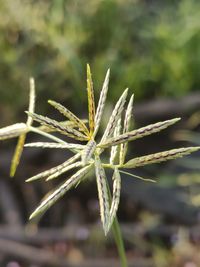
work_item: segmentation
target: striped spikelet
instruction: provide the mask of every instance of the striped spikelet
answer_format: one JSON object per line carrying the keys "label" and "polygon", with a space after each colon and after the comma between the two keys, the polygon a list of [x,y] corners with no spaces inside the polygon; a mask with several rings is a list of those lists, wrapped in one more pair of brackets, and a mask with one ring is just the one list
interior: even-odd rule
{"label": "striped spikelet", "polygon": [[184,148],[174,149],[166,151],[148,155],[140,157],[130,160],[122,166],[124,167],[122,168],[134,168],[150,164],[158,163],[182,157],[186,155],[188,155],[200,149],[200,147],[187,147],[189,148]]}
{"label": "striped spikelet", "polygon": [[74,162],[79,159],[81,155],[79,154],[77,154],[72,157],[68,159],[68,160],[61,164],[48,170],[38,174],[32,177],[27,179],[26,182],[30,182],[36,180],[47,177],[54,174],[59,174],[57,175],[61,174],[62,169],[70,165]]}
{"label": "striped spikelet", "polygon": [[0,129],[0,140],[4,140],[12,138],[17,137],[27,131],[27,127],[25,123],[18,123],[14,124],[10,126],[5,127]]}
{"label": "striped spikelet", "polygon": [[34,120],[40,123],[61,133],[68,136],[69,137],[79,140],[86,140],[89,138],[78,131],[71,127],[62,125],[58,122],[57,121],[44,116],[33,113],[28,112],[26,113],[34,119],[32,120]]}
{"label": "striped spikelet", "polygon": [[[125,115],[123,131],[123,134],[127,133],[130,129],[131,120],[133,108],[133,99],[134,95],[132,95],[128,104],[128,105]],[[120,160],[120,164],[123,164],[126,156],[128,146],[128,142],[127,142],[120,144],[120,157],[119,155]]]}
{"label": "striped spikelet", "polygon": [[[53,149],[67,149],[74,154],[62,163],[27,179],[26,182],[29,182],[40,179],[44,179],[47,181],[54,179],[65,173],[72,172],[72,175],[54,191],[49,193],[32,214],[30,218],[43,214],[49,208],[69,190],[79,184],[92,168],[95,172],[98,194],[100,210],[100,215],[105,235],[107,234],[115,219],[120,201],[121,181],[120,173],[134,177],[141,180],[155,182],[154,180],[141,177],[131,173],[127,173],[124,169],[132,169],[149,164],[158,163],[177,158],[187,155],[200,149],[200,147],[179,148],[135,158],[126,161],[128,142],[156,133],[179,121],[179,118],[163,121],[146,126],[139,129],[131,130],[131,121],[133,110],[133,94],[129,101],[125,112],[125,104],[128,93],[128,89],[125,90],[115,105],[99,143],[96,137],[99,133],[99,130],[105,106],[108,89],[110,70],[107,71],[99,98],[98,104],[96,110],[94,98],[94,91],[91,71],[89,65],[87,65],[87,85],[88,107],[88,120],[81,120],[67,108],[53,100],[47,101],[66,118],[66,121],[57,121],[35,113],[35,86],[33,78],[30,79],[30,89],[28,115],[26,123],[19,123],[0,129],[0,140],[18,137],[18,141],[11,165],[10,175],[14,177],[22,153],[23,147],[31,147]],[[27,133],[33,132],[48,138],[49,142],[35,142],[24,145]],[[112,193],[110,193],[106,175],[105,168],[110,168],[113,172],[113,182]],[[101,155],[106,148],[110,149],[110,158],[108,163],[101,163]],[[65,141],[66,136],[82,142],[74,143]],[[63,134],[64,138],[62,139],[54,135],[54,132]],[[40,126],[38,128],[33,126],[34,121],[39,122]]]}
{"label": "striped spikelet", "polygon": [[86,126],[83,122],[82,120],[81,120],[69,110],[65,107],[61,105],[61,104],[51,100],[49,100],[48,103],[50,104],[62,114],[71,121],[74,125],[74,126],[78,127],[80,131],[84,132],[84,133],[87,137],[89,134],[88,130]]}
{"label": "striped spikelet", "polygon": [[50,207],[59,199],[69,190],[73,187],[78,183],[79,183],[82,178],[88,173],[91,168],[92,164],[88,166],[84,167],[78,171],[70,178],[64,183],[56,190],[52,193],[51,193],[46,197],[44,201],[41,202],[41,203],[35,211],[31,214],[30,219],[42,213],[48,209]]}
{"label": "striped spikelet", "polygon": [[[111,147],[110,160],[110,164],[114,165],[116,158],[120,149],[119,145],[116,145]],[[114,137],[118,136],[120,134],[121,128],[121,118],[120,118],[117,123],[117,125],[114,132]]]}
{"label": "striped spikelet", "polygon": [[95,156],[95,167],[97,186],[99,199],[100,211],[101,220],[103,225],[103,228],[106,235],[107,233],[110,218],[109,211],[109,199],[106,181],[106,177],[105,172],[100,160],[99,156]]}
{"label": "striped spikelet", "polygon": [[115,167],[112,179],[113,181],[113,190],[111,206],[110,211],[110,215],[109,224],[107,229],[107,233],[112,225],[112,224],[117,212],[120,200],[121,184],[121,177],[118,169],[116,168]]}
{"label": "striped spikelet", "polygon": [[181,119],[179,118],[175,118],[175,119],[163,121],[164,122],[160,122],[146,126],[136,130],[122,134],[116,137],[110,138],[109,138],[105,141],[99,144],[98,147],[104,148],[119,144],[121,144],[138,139],[143,137],[160,131],[175,123]]}
{"label": "striped spikelet", "polygon": [[[105,142],[113,133],[115,129],[117,122],[119,119],[122,112],[124,108],[125,103],[128,91],[128,88],[127,88],[119,99],[115,106],[108,123],[103,136],[100,142],[100,144]],[[102,145],[101,147],[103,147]]]}

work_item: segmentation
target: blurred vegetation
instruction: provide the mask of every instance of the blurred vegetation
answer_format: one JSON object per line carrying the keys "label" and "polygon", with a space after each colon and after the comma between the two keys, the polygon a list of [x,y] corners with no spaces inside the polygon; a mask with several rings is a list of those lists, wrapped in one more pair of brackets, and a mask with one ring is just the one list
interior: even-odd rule
{"label": "blurred vegetation", "polygon": [[[24,107],[27,102],[28,77],[32,76],[36,78],[39,102],[44,105],[46,101],[46,91],[50,98],[54,98],[58,101],[65,99],[74,99],[73,105],[75,109],[79,109],[76,104],[85,101],[85,70],[87,61],[91,64],[94,75],[95,84],[99,91],[106,69],[110,66],[112,73],[110,99],[116,99],[124,87],[129,87],[135,92],[137,100],[162,96],[168,96],[177,97],[198,89],[200,85],[199,71],[200,67],[200,26],[199,22],[200,12],[200,2],[196,0],[166,1],[95,0],[97,1],[88,0],[85,6],[81,0],[46,0],[40,1],[32,0],[0,0],[0,51],[1,55],[0,62],[0,110],[4,115],[3,123],[10,120],[12,116],[16,116]],[[83,89],[83,95],[79,92]],[[11,104],[15,112],[10,108]]]}

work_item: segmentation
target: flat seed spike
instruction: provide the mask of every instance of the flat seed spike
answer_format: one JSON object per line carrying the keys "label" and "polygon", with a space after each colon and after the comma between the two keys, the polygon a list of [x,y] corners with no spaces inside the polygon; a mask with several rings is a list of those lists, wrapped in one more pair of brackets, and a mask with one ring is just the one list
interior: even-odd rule
{"label": "flat seed spike", "polygon": [[83,166],[88,163],[91,158],[96,147],[96,142],[94,140],[90,140],[86,146],[84,150],[83,148],[82,155],[82,162]]}
{"label": "flat seed spike", "polygon": [[52,100],[48,100],[48,103],[54,107],[56,109],[62,114],[66,117],[76,126],[87,135],[89,135],[88,129],[87,128],[85,124],[75,115],[69,110],[65,107],[59,103],[56,102]]}
{"label": "flat seed spike", "polygon": [[92,78],[91,72],[89,64],[87,64],[87,87],[88,101],[88,105],[89,121],[90,135],[92,136],[94,131],[95,123],[95,107],[94,94]]}
{"label": "flat seed spike", "polygon": [[59,199],[69,190],[73,187],[88,173],[91,168],[91,165],[90,165],[83,168],[78,171],[73,175],[56,190],[52,193],[43,201],[42,202],[31,215],[29,219],[31,219],[38,215],[43,213],[48,209]]}
{"label": "flat seed spike", "polygon": [[186,147],[188,148],[184,148],[174,149],[166,151],[148,155],[136,158],[133,159],[128,161],[128,162],[121,167],[125,168],[134,168],[150,164],[163,162],[165,161],[174,159],[182,157],[191,153],[199,150],[200,148],[200,147]]}
{"label": "flat seed spike", "polygon": [[110,217],[109,226],[108,224],[107,233],[112,225],[112,224],[117,212],[120,200],[121,184],[121,177],[118,169],[116,168],[114,169],[113,178],[113,190],[111,206],[110,211]]}
{"label": "flat seed spike", "polygon": [[127,95],[128,91],[128,87],[123,93],[121,97],[119,99],[115,106],[108,123],[106,129],[102,138],[100,144],[105,142],[106,139],[110,137],[113,133],[116,126],[116,124],[123,110]]}
{"label": "flat seed spike", "polygon": [[[35,82],[33,78],[31,77],[29,81],[30,85],[29,101],[29,106],[28,111],[32,113],[34,113],[35,109],[35,100],[36,96],[35,91]],[[27,122],[27,126],[31,126],[32,122],[33,122],[33,118],[30,116],[28,116]]]}
{"label": "flat seed spike", "polygon": [[102,166],[99,156],[96,155],[95,158],[95,168],[97,185],[99,201],[100,208],[100,212],[101,220],[102,222],[105,235],[107,234],[107,231],[109,223],[109,216],[110,218],[109,211],[109,199],[107,186],[106,181],[106,177],[104,169]]}
{"label": "flat seed spike", "polygon": [[109,147],[115,145],[124,143],[138,139],[143,137],[160,131],[166,128],[180,120],[180,118],[176,118],[174,119],[168,120],[149,125],[145,127],[140,128],[136,130],[125,133],[116,137],[110,138],[103,142],[98,145],[98,147],[103,148]]}
{"label": "flat seed spike", "polygon": [[[119,145],[115,145],[117,146],[113,146],[111,147],[110,160],[110,164],[113,165],[114,165],[116,158],[117,155],[119,151]],[[117,123],[116,127],[114,131],[114,136],[118,136],[120,134],[121,128],[121,118],[120,118]]]}
{"label": "flat seed spike", "polygon": [[95,117],[95,124],[94,135],[95,137],[97,133],[99,128],[102,116],[104,109],[106,99],[108,90],[109,79],[110,75],[110,69],[108,69],[103,85],[100,95],[100,96],[96,112]]}
{"label": "flat seed spike", "polygon": [[[124,125],[123,129],[123,133],[125,133],[129,131],[130,127],[132,114],[133,108],[133,103],[134,95],[132,95],[129,101],[127,109],[125,115]],[[124,163],[125,159],[127,153],[128,143],[123,143],[122,145],[121,143],[120,149],[120,153],[119,157],[120,165]]]}
{"label": "flat seed spike", "polygon": [[35,142],[31,143],[28,143],[23,146],[27,147],[31,147],[46,148],[64,149],[69,149],[82,150],[84,147],[85,146],[80,144],[66,143],[62,144],[58,143],[40,142]]}
{"label": "flat seed spike", "polygon": [[31,182],[35,180],[41,179],[61,171],[64,168],[70,165],[74,162],[79,159],[81,155],[79,154],[77,154],[73,156],[63,163],[57,166],[45,171],[31,177],[26,180],[26,182]]}
{"label": "flat seed spike", "polygon": [[0,140],[4,140],[9,139],[11,138],[20,136],[22,134],[26,133],[27,129],[27,125],[24,123],[18,123],[5,127],[1,128],[0,131]]}
{"label": "flat seed spike", "polygon": [[47,181],[54,179],[58,177],[62,174],[68,171],[81,166],[83,164],[80,162],[81,161],[77,162],[71,164],[67,166],[62,168],[59,172],[54,173],[49,176],[48,177],[46,180]]}
{"label": "flat seed spike", "polygon": [[44,116],[40,115],[39,115],[35,113],[25,112],[30,116],[36,121],[55,130],[72,138],[79,140],[86,140],[89,138],[84,135],[76,130],[70,127],[66,126],[64,126],[58,122],[54,120]]}

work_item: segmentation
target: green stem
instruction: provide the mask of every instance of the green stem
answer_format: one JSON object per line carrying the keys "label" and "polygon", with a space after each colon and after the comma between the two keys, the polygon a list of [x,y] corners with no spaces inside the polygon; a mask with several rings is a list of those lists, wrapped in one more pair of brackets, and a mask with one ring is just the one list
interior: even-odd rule
{"label": "green stem", "polygon": [[[119,255],[121,263],[121,267],[128,267],[128,265],[125,251],[124,244],[120,227],[117,217],[117,215],[114,219],[112,226],[112,230],[115,241]],[[108,189],[109,199],[110,204],[111,202],[111,194],[109,185],[107,180],[106,179]]]}

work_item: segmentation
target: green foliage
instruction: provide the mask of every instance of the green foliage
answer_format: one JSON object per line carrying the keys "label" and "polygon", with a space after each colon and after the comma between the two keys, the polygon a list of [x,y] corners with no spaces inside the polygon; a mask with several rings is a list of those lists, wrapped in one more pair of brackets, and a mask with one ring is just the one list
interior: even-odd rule
{"label": "green foliage", "polygon": [[[137,99],[162,95],[179,96],[199,88],[200,82],[199,70],[200,66],[200,51],[199,47],[200,35],[199,19],[200,15],[200,2],[195,0],[168,1],[164,3],[157,1],[149,3],[144,1],[113,0],[107,1],[99,0],[95,1],[89,0],[86,5],[82,5],[82,0],[53,0],[37,1],[13,0],[0,1],[0,50],[1,54],[0,69],[0,98],[7,106],[11,103],[16,107],[24,107],[26,94],[24,94],[27,82],[27,77],[34,76],[38,83],[39,100],[43,98],[47,89],[48,95],[59,100],[76,95],[76,101],[82,100],[86,102],[82,71],[86,62],[90,62],[95,72],[95,86],[99,91],[102,80],[101,70],[111,66],[113,75],[112,82],[114,90],[110,92],[109,97],[116,98],[124,85],[134,89]],[[73,102],[75,107],[77,102]]]}

